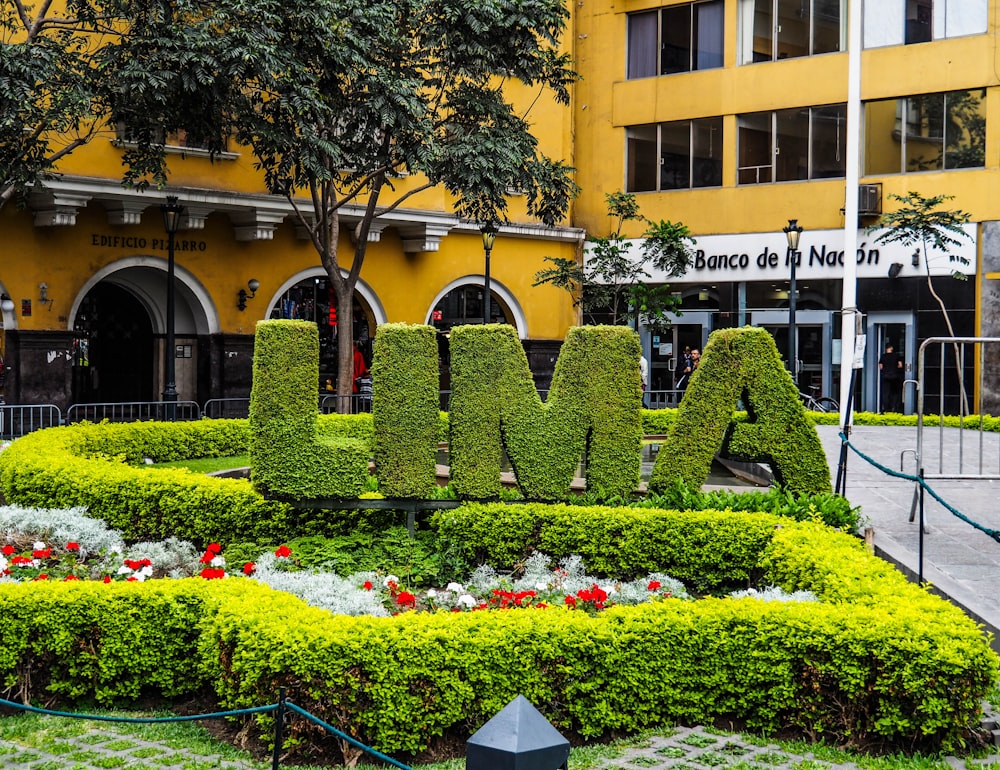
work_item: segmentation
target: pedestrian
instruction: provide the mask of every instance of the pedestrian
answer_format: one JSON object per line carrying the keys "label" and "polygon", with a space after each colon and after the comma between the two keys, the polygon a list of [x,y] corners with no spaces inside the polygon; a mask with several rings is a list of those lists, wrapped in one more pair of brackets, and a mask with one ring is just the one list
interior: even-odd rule
{"label": "pedestrian", "polygon": [[372,382],[369,370],[364,357],[357,342],[355,341],[353,355],[353,380],[352,391],[354,395],[355,407],[354,411],[371,411]]}
{"label": "pedestrian", "polygon": [[895,352],[892,344],[887,344],[884,354],[880,357],[878,366],[880,371],[881,389],[881,411],[899,413],[903,411],[902,404],[903,361],[901,356]]}
{"label": "pedestrian", "polygon": [[678,358],[675,370],[675,389],[682,391],[686,388],[690,374],[693,370],[693,362],[692,351],[690,347],[685,347],[683,352]]}
{"label": "pedestrian", "polygon": [[642,400],[643,408],[647,408],[646,392],[648,385],[648,376],[649,366],[648,361],[644,355],[641,354],[639,364],[641,381],[642,395]]}
{"label": "pedestrian", "polygon": [[697,349],[691,349],[691,370],[692,372],[697,369],[700,363],[700,351]]}

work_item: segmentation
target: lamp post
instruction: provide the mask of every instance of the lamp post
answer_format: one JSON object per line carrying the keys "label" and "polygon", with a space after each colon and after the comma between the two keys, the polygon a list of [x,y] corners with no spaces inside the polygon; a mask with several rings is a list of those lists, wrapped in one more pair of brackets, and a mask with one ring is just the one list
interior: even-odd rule
{"label": "lamp post", "polygon": [[174,250],[175,244],[174,239],[179,226],[182,209],[176,196],[168,196],[166,203],[161,205],[164,227],[168,237],[168,256],[166,306],[166,338],[164,354],[164,388],[161,399],[166,403],[165,412],[165,420],[172,421],[176,419],[176,402],[178,398],[175,380],[175,315],[174,278],[175,267]]}
{"label": "lamp post", "polygon": [[489,324],[491,315],[490,261],[491,253],[494,245],[497,230],[494,224],[492,222],[482,225],[481,230],[485,259],[484,309],[483,324]]}
{"label": "lamp post", "polygon": [[789,318],[788,336],[789,356],[789,364],[793,379],[798,387],[797,370],[796,309],[797,290],[796,285],[796,266],[799,241],[803,228],[797,224],[797,219],[790,219],[787,227],[783,228],[783,232],[786,234],[790,267]]}

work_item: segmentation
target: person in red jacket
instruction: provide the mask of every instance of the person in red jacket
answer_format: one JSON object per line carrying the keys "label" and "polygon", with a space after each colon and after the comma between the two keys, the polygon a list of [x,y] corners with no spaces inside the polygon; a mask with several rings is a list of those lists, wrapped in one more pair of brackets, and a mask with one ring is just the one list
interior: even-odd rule
{"label": "person in red jacket", "polygon": [[353,353],[353,385],[352,392],[356,395],[359,391],[359,384],[358,380],[369,375],[369,370],[364,358],[356,342]]}

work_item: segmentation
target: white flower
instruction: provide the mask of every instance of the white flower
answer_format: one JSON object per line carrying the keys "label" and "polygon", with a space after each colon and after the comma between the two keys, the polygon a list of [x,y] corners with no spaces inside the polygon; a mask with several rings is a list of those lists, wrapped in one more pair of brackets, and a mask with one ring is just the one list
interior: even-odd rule
{"label": "white flower", "polygon": [[477,603],[475,598],[469,594],[463,594],[458,597],[456,604],[460,606],[471,608],[475,607]]}
{"label": "white flower", "polygon": [[45,543],[41,541],[36,541],[33,546],[33,550],[44,550],[46,547]]}
{"label": "white flower", "polygon": [[142,580],[153,575],[153,569],[151,565],[147,565],[143,567],[136,573],[136,577]]}
{"label": "white flower", "polygon": [[0,554],[0,574],[8,568],[8,563],[6,559]]}
{"label": "white flower", "polygon": [[535,589],[541,591],[548,589],[548,584],[543,581],[537,581],[534,586]]}
{"label": "white flower", "polygon": [[435,599],[438,595],[436,590],[432,588],[427,591],[426,596],[429,599]]}
{"label": "white flower", "polygon": [[390,574],[386,576],[383,582],[385,587],[389,587],[390,583],[394,583],[398,585],[399,583],[399,578],[394,575]]}
{"label": "white flower", "polygon": [[455,582],[451,582],[447,585],[446,590],[450,592],[460,592],[464,590],[464,587],[459,583]]}
{"label": "white flower", "polygon": [[226,564],[225,558],[221,556],[215,556],[210,563],[212,567],[219,568],[224,568]]}
{"label": "white flower", "polygon": [[117,569],[117,574],[122,575],[127,575],[132,573],[134,571],[126,565],[123,565]]}

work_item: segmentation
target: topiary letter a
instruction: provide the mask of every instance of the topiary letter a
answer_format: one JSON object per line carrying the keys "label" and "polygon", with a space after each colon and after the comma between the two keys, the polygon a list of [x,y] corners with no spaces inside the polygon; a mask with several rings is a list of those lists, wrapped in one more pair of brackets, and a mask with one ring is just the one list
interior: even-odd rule
{"label": "topiary letter a", "polygon": [[[771,335],[765,329],[746,327],[714,331],[705,348],[699,367],[692,376],[667,439],[661,446],[649,483],[649,490],[662,493],[679,480],[690,486],[701,487],[708,476],[712,460],[717,451],[734,458],[769,463],[778,483],[788,490],[801,493],[831,492],[829,468],[817,432],[808,418],[790,374],[784,367]],[[748,414],[747,423],[732,422],[733,412],[741,396]]]}

